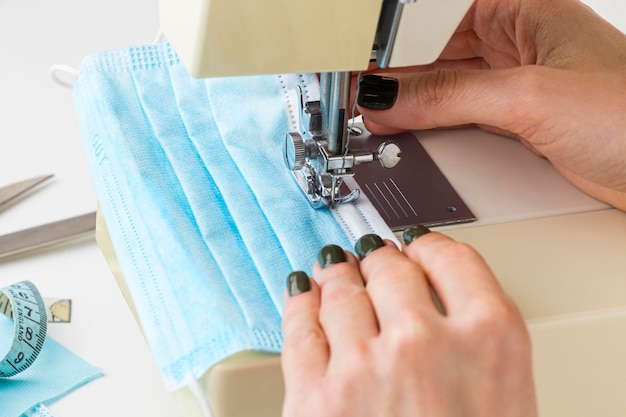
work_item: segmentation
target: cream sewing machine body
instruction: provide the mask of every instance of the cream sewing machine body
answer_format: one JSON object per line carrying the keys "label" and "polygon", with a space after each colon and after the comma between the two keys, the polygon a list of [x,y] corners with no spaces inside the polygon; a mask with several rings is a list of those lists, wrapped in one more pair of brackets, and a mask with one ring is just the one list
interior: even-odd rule
{"label": "cream sewing machine body", "polygon": [[[473,209],[479,219],[468,227],[438,229],[477,247],[491,265],[506,291],[516,300],[529,326],[534,345],[535,371],[541,415],[549,416],[624,415],[623,396],[619,389],[605,390],[597,387],[626,385],[625,337],[626,315],[626,215],[581,194],[567,183],[547,163],[522,149],[517,143],[473,130],[462,132],[424,132],[419,140]],[[397,67],[430,63],[437,58],[473,0],[323,0],[312,2],[278,0],[263,2],[248,0],[159,0],[162,30],[192,74],[199,77],[308,72],[324,72],[320,112],[327,121],[322,146],[331,155],[345,155],[347,78],[350,72],[366,69],[372,57],[383,67]],[[284,392],[279,356],[255,352],[244,352],[212,367],[200,380],[216,417],[279,417]],[[116,262],[104,223],[98,227],[98,239],[124,291],[125,282]],[[195,397],[185,389],[173,394],[188,416],[203,416]],[[579,372],[603,377],[601,381],[579,376]],[[132,308],[132,301],[127,291],[123,292]],[[373,151],[367,159],[378,159]],[[301,101],[303,114],[308,103]],[[336,203],[333,198],[322,207]],[[381,38],[381,33],[396,35]]]}
{"label": "cream sewing machine body", "polygon": [[246,0],[225,1],[193,0],[186,1],[160,0],[162,30],[193,76],[202,77],[294,73],[320,73],[320,100],[306,102],[301,90],[299,103],[300,125],[298,131],[286,132],[284,150],[287,164],[310,203],[317,208],[332,207],[340,203],[352,201],[359,197],[360,189],[348,190],[342,186],[345,178],[353,176],[355,165],[378,161],[383,168],[393,168],[400,160],[400,148],[394,143],[380,142],[376,148],[354,152],[349,148],[350,84],[352,71],[366,70],[371,60],[381,68],[427,64],[436,60],[473,0],[449,0],[443,3],[436,0],[357,0],[302,2],[285,1],[257,2]]}
{"label": "cream sewing machine body", "polygon": [[450,0],[443,2],[435,0],[323,0],[312,2],[295,1],[209,0],[159,0],[161,28],[193,76],[204,77],[311,72],[336,72],[366,70],[374,49],[375,58],[382,67],[397,67],[431,63],[436,59],[472,3],[472,0]]}

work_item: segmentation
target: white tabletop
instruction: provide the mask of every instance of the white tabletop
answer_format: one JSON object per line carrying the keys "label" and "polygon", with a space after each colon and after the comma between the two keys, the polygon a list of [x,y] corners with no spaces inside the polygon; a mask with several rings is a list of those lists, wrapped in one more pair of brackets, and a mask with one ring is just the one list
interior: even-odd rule
{"label": "white tabletop", "polygon": [[[148,0],[88,2],[77,0],[2,0],[0,4],[0,48],[2,64],[0,70],[0,186],[37,175],[56,174],[49,184],[0,215],[0,234],[92,211],[97,207],[74,113],[71,91],[52,83],[47,73],[52,64],[64,64],[77,67],[82,57],[99,51],[152,42],[158,29],[157,2]],[[0,287],[26,279],[35,283],[44,296],[72,298],[72,324],[51,324],[49,335],[104,371],[105,375],[61,399],[49,408],[60,417],[84,416],[178,416],[176,404],[165,392],[146,345],[94,240],[86,240],[0,264]],[[626,5],[618,0],[586,0],[589,4],[626,32]]]}

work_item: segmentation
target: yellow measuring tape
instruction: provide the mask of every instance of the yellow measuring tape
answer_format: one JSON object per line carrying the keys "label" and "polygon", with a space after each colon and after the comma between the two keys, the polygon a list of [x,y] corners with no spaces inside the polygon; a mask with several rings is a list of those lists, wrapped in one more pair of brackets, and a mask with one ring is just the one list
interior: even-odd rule
{"label": "yellow measuring tape", "polygon": [[46,337],[47,325],[46,307],[43,300],[35,286],[30,281],[25,281],[0,289],[0,313],[14,320],[14,333],[11,347],[0,363],[0,378],[13,376],[27,369],[34,361],[41,351]]}

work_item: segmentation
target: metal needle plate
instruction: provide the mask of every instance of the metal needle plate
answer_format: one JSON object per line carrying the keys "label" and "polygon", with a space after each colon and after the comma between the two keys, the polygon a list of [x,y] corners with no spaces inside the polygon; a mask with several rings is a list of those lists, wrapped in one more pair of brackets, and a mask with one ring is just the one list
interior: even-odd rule
{"label": "metal needle plate", "polygon": [[358,136],[351,135],[349,149],[354,152],[360,149],[375,149],[385,141],[392,141],[399,145],[401,152],[401,160],[394,168],[386,169],[375,163],[354,166],[355,178],[361,189],[367,196],[391,229],[395,231],[403,230],[409,226],[419,224],[427,226],[435,226],[470,222],[475,220],[475,216],[467,206],[416,138],[410,132],[390,137],[381,137],[369,134],[362,126],[356,126],[366,132]]}

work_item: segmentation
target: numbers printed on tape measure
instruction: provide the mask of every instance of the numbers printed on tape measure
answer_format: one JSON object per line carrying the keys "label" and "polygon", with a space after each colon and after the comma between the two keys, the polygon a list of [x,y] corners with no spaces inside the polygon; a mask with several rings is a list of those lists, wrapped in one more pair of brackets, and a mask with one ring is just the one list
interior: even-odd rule
{"label": "numbers printed on tape measure", "polygon": [[14,320],[14,332],[12,344],[10,350],[2,359],[0,363],[0,378],[14,376],[29,367],[34,361],[42,349],[46,336],[47,324],[46,309],[42,298],[34,285],[27,280],[19,283],[0,289],[0,313]]}

